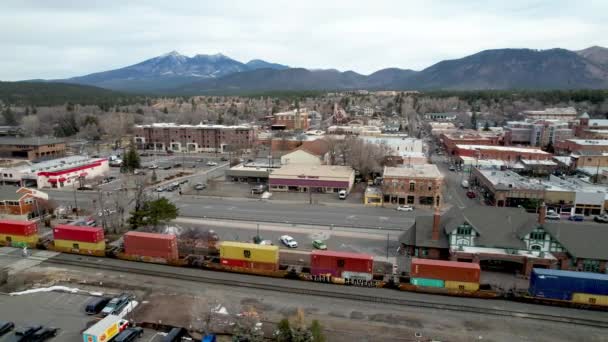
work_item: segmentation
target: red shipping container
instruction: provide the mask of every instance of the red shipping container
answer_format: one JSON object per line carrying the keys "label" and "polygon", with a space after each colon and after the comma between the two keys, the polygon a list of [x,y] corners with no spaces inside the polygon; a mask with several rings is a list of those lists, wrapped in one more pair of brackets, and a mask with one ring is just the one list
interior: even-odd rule
{"label": "red shipping container", "polygon": [[12,235],[27,236],[37,234],[38,229],[37,228],[37,224],[34,222],[25,221],[7,220],[0,220],[0,234]]}
{"label": "red shipping container", "polygon": [[78,226],[68,225],[58,225],[53,228],[53,233],[54,239],[59,240],[65,240],[85,242],[92,243],[96,243],[100,242],[104,240],[104,232],[103,228],[99,227]]}
{"label": "red shipping container", "polygon": [[237,267],[252,269],[263,270],[274,271],[278,269],[278,264],[273,263],[251,262],[253,261],[242,260],[223,258],[221,260],[221,264],[226,266]]}
{"label": "red shipping container", "polygon": [[228,259],[224,259],[221,259],[221,264],[226,266],[235,267],[247,267],[247,265],[246,265],[248,262],[244,260]]}
{"label": "red shipping container", "polygon": [[411,277],[422,278],[437,279],[447,281],[470,282],[475,283],[479,283],[480,277],[480,268],[479,264],[473,263],[425,259],[413,258],[411,264]]}
{"label": "red shipping container", "polygon": [[373,274],[373,256],[365,254],[343,252],[327,251],[312,251],[311,256],[311,272],[313,275],[326,274],[331,274],[337,277],[342,277],[342,272],[346,271],[351,272],[364,273]]}
{"label": "red shipping container", "polygon": [[164,258],[170,260],[178,259],[178,249],[176,236],[172,234],[163,234],[140,232],[131,231],[123,235],[125,254],[154,257]]}

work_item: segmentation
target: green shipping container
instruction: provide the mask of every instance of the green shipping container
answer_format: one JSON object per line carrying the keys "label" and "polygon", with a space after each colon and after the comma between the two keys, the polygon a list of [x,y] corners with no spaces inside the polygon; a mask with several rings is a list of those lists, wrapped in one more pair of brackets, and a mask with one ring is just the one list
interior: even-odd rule
{"label": "green shipping container", "polygon": [[436,279],[420,278],[410,278],[410,283],[417,286],[434,287],[439,288],[443,288],[444,286],[444,282],[445,281]]}

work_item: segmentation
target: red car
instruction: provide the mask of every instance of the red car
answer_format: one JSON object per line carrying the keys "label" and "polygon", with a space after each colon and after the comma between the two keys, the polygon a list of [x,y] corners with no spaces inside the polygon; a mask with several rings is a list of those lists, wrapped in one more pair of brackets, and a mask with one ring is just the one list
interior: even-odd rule
{"label": "red car", "polygon": [[466,195],[467,197],[472,199],[475,198],[476,198],[476,196],[475,192],[471,191],[467,191]]}

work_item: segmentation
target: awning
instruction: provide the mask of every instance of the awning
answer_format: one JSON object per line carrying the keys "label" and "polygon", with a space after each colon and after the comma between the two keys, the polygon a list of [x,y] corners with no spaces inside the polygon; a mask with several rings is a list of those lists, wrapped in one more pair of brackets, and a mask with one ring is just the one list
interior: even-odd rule
{"label": "awning", "polygon": [[85,172],[84,172],[80,174],[79,177],[83,177],[83,178],[87,176],[89,174]]}
{"label": "awning", "polygon": [[65,182],[66,180],[66,178],[65,177],[61,177],[57,180],[59,180],[59,182]]}
{"label": "awning", "polygon": [[48,182],[51,183],[57,183],[57,179],[48,179]]}

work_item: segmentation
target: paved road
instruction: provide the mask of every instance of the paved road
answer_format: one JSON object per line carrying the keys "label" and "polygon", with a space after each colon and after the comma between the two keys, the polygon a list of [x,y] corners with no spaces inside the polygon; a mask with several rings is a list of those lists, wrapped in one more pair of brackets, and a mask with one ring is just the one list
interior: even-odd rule
{"label": "paved road", "polygon": [[437,165],[440,171],[444,176],[445,187],[444,198],[445,202],[448,204],[454,205],[462,209],[468,207],[481,205],[478,198],[474,199],[471,199],[466,196],[466,190],[461,186],[462,180],[468,180],[469,176],[469,172],[457,171],[449,171],[449,163],[444,156],[433,155],[431,158],[432,162]]}
{"label": "paved road", "polygon": [[181,216],[196,217],[203,217],[226,218],[250,221],[265,221],[291,223],[349,227],[351,226],[375,228],[400,229],[409,228],[413,222],[415,213],[407,212],[399,212],[393,209],[383,208],[376,208],[359,206],[353,207],[322,205],[311,205],[299,203],[292,204],[283,202],[277,203],[271,200],[267,201],[221,198],[191,197],[183,196],[174,199],[179,208]]}
{"label": "paved road", "polygon": [[279,237],[286,234],[292,236],[299,244],[297,251],[312,251],[312,240],[320,239],[325,241],[329,250],[362,253],[386,257],[388,251],[389,257],[395,257],[398,246],[399,232],[358,229],[335,228],[331,230],[326,227],[295,227],[288,225],[283,225],[259,223],[252,223],[229,221],[203,220],[201,219],[179,218],[173,223],[182,228],[194,227],[203,230],[212,230],[216,232],[221,240],[251,242],[253,238],[258,232],[258,225],[260,237],[269,240],[283,249],[290,249],[279,243]]}

